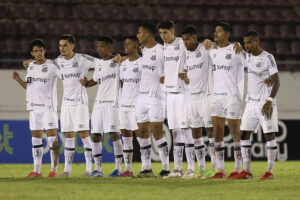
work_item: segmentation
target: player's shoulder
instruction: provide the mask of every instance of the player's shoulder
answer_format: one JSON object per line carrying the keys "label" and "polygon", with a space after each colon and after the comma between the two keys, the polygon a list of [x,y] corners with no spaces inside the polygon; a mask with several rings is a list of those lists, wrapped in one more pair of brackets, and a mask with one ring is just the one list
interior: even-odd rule
{"label": "player's shoulder", "polygon": [[162,44],[158,43],[153,47],[158,50],[163,50],[164,48],[164,46]]}

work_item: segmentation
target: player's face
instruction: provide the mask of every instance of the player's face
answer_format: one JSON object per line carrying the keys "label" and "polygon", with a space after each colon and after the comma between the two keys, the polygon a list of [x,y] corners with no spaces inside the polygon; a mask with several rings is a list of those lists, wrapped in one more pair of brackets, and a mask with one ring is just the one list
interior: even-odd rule
{"label": "player's face", "polygon": [[98,41],[97,44],[97,49],[98,53],[101,58],[105,57],[110,56],[111,52],[111,44],[107,44],[106,42],[102,41]]}
{"label": "player's face", "polygon": [[175,34],[174,36],[174,29],[159,29],[159,34],[164,43],[171,43],[174,38]]}
{"label": "player's face", "polygon": [[67,40],[60,40],[59,43],[59,49],[62,56],[63,56],[71,55],[73,52],[73,48],[74,50],[75,45],[71,43]]}
{"label": "player's face", "polygon": [[214,34],[214,41],[217,42],[228,40],[229,36],[229,33],[225,31],[224,31],[223,27],[219,26],[216,26]]}
{"label": "player's face", "polygon": [[46,50],[42,47],[34,46],[31,52],[31,54],[34,58],[36,60],[43,60],[45,57]]}
{"label": "player's face", "polygon": [[197,44],[197,37],[196,35],[184,34],[183,33],[182,38],[186,48],[189,50],[192,50],[195,45],[196,42]]}
{"label": "player's face", "polygon": [[148,41],[147,40],[149,34],[143,27],[139,27],[137,37],[140,44],[144,44]]}
{"label": "player's face", "polygon": [[244,44],[245,50],[249,53],[253,53],[253,51],[255,51],[259,46],[259,39],[255,37],[250,36],[248,37],[244,37]]}
{"label": "player's face", "polygon": [[126,39],[125,42],[125,53],[128,54],[132,54],[137,52],[138,50],[138,46],[137,42],[130,39]]}

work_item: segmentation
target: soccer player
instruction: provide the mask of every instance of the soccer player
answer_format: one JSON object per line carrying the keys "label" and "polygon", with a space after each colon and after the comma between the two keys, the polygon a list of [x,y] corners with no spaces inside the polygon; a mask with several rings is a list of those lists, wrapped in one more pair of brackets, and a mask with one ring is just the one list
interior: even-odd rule
{"label": "soccer player", "polygon": [[[197,177],[207,176],[211,176],[215,174],[216,166],[215,162],[214,141],[210,109],[210,95],[208,92],[209,64],[209,50],[207,50],[202,43],[198,43],[197,38],[197,32],[195,28],[190,25],[183,30],[181,35],[184,42],[186,49],[187,47],[185,69],[186,73],[180,73],[180,75],[183,79],[187,85],[187,110],[189,125],[191,128],[194,141],[194,147],[199,171],[194,175]],[[205,172],[206,168],[205,161],[205,148],[202,135],[202,127],[205,127],[209,140],[209,152],[211,159],[212,167],[212,171]]]}
{"label": "soccer player", "polygon": [[91,117],[92,131],[91,129],[93,144],[93,155],[95,163],[95,169],[91,175],[93,177],[103,177],[101,166],[102,152],[101,133],[109,133],[113,142],[113,146],[115,159],[115,170],[108,177],[115,177],[120,176],[122,168],[123,149],[120,137],[119,120],[119,91],[120,85],[119,72],[119,68],[113,57],[111,52],[112,50],[113,40],[107,36],[97,38],[97,49],[99,56],[103,59],[95,59],[95,70],[92,79],[88,81],[86,77],[80,80],[81,84],[87,87],[92,87],[98,83],[99,85]]}
{"label": "soccer player", "polygon": [[41,168],[43,153],[43,146],[42,142],[43,132],[45,129],[50,147],[51,165],[51,170],[48,177],[53,177],[57,176],[57,168],[59,153],[59,148],[57,140],[58,117],[57,114],[57,69],[53,61],[45,58],[46,49],[44,41],[40,39],[33,39],[30,44],[30,53],[34,58],[33,62],[30,62],[27,71],[26,79],[24,82],[18,72],[13,72],[13,79],[17,81],[26,91],[26,96],[27,110],[29,110],[29,123],[32,136],[32,150],[34,165],[34,170],[27,177],[42,177]]}
{"label": "soccer player", "polygon": [[217,46],[217,47],[210,51],[210,63],[213,79],[213,92],[211,113],[214,130],[215,147],[216,161],[219,172],[215,174],[212,178],[225,178],[225,169],[224,158],[225,154],[224,141],[224,129],[226,118],[228,121],[228,126],[234,142],[234,152],[235,166],[234,171],[227,178],[231,178],[240,173],[242,162],[240,144],[240,121],[242,110],[241,106],[242,102],[244,85],[244,69],[240,57],[241,56],[234,51],[234,45],[228,41],[233,29],[228,23],[221,22],[216,25],[214,36],[214,40]]}
{"label": "soccer player", "polygon": [[120,122],[120,127],[122,136],[123,144],[123,155],[125,166],[125,171],[119,176],[124,177],[133,177],[132,167],[133,149],[133,142],[132,144],[133,136],[133,131],[137,131],[138,128],[137,123],[135,109],[136,100],[139,92],[139,88],[141,76],[141,65],[139,53],[139,45],[138,40],[136,36],[128,36],[125,40],[125,53],[128,58],[120,64],[120,73],[121,87],[122,89],[120,97],[120,108],[119,112]]}
{"label": "soccer player", "polygon": [[183,176],[182,170],[183,150],[185,144],[185,149],[188,165],[188,169],[184,177],[193,176],[195,171],[194,162],[194,143],[191,130],[189,127],[186,109],[185,83],[178,75],[183,72],[186,58],[186,49],[183,41],[180,37],[176,37],[174,33],[175,29],[174,23],[169,20],[167,21],[161,22],[158,26],[160,36],[164,43],[164,67],[163,90],[167,92],[167,107],[168,125],[172,132],[173,136],[173,140],[174,170],[169,174],[168,178],[174,178]]}
{"label": "soccer player", "polygon": [[[241,128],[241,147],[244,169],[236,178],[246,179],[253,178],[250,167],[251,161],[251,144],[250,137],[253,131],[255,131],[259,123],[261,124],[267,144],[267,149],[268,165],[267,172],[260,179],[262,180],[273,179],[273,170],[277,153],[277,144],[275,134],[278,130],[278,116],[276,99],[275,98],[279,89],[280,83],[277,66],[273,55],[261,49],[259,35],[253,31],[248,31],[244,37],[244,47],[247,52],[245,62],[248,74],[247,95],[246,99],[247,103],[242,117]],[[269,79],[271,79],[272,87],[268,87],[268,85],[264,82]]]}
{"label": "soccer player", "polygon": [[150,128],[157,143],[159,149],[159,153],[162,164],[162,171],[158,174],[162,177],[166,176],[170,173],[169,168],[169,154],[167,141],[163,133],[164,109],[164,105],[165,95],[161,88],[160,79],[163,75],[163,46],[157,43],[154,36],[156,32],[156,27],[151,23],[146,22],[139,26],[137,37],[140,44],[143,46],[141,59],[142,71],[139,93],[137,98],[136,111],[138,126],[138,141],[140,146],[142,165],[141,171],[138,176],[141,177],[153,177],[151,161],[151,149]]}
{"label": "soccer player", "polygon": [[92,169],[92,145],[89,133],[89,120],[88,97],[86,87],[82,86],[79,80],[85,77],[88,69],[94,67],[94,58],[84,54],[74,53],[75,42],[75,38],[71,35],[66,34],[61,36],[59,40],[59,49],[61,54],[55,61],[60,73],[63,84],[63,97],[61,111],[61,130],[65,135],[65,148],[64,152],[65,160],[65,166],[64,171],[59,177],[71,177],[72,171],[72,165],[75,149],[75,135],[78,131],[83,143],[85,151],[86,169],[84,176],[90,176]]}

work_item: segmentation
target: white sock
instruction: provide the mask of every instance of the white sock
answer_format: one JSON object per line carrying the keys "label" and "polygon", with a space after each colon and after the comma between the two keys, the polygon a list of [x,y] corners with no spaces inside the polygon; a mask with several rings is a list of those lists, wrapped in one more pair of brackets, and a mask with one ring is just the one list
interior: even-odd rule
{"label": "white sock", "polygon": [[93,142],[92,145],[93,147],[92,148],[93,156],[95,164],[95,170],[101,172],[102,172],[101,164],[102,160],[102,143],[101,141],[99,142]]}
{"label": "white sock", "polygon": [[225,168],[224,157],[225,152],[224,141],[220,142],[215,142],[215,151],[216,159],[217,167],[220,172],[225,173]]}
{"label": "white sock", "polygon": [[194,144],[195,152],[198,164],[198,168],[201,172],[202,170],[204,171],[206,170],[205,155],[205,147],[202,136],[201,138],[194,139]]}
{"label": "white sock", "polygon": [[120,173],[122,170],[122,163],[123,153],[123,149],[121,139],[119,139],[115,141],[114,140],[113,145],[115,160],[115,169],[117,169]]}
{"label": "white sock", "polygon": [[41,174],[41,169],[43,153],[43,149],[42,138],[32,137],[32,152],[34,163],[34,172]]}
{"label": "white sock", "polygon": [[234,142],[234,152],[235,166],[234,171],[238,172],[239,174],[241,171],[242,162],[242,158],[241,151],[240,142]]}
{"label": "white sock", "polygon": [[167,141],[165,137],[162,138],[156,141],[156,143],[159,149],[159,153],[162,164],[162,170],[170,171],[169,170],[169,154]]}
{"label": "white sock", "polygon": [[188,165],[188,170],[196,171],[195,170],[195,158],[194,141],[192,136],[192,132],[191,129],[183,129],[183,133],[185,146],[185,153]]}
{"label": "white sock", "polygon": [[52,147],[53,149],[53,142],[58,138],[55,136],[51,136],[47,137],[49,143],[50,149],[51,166],[51,171],[55,172],[56,174],[57,172],[57,170],[58,162],[56,166],[54,164],[54,153]]}
{"label": "white sock", "polygon": [[250,139],[248,140],[241,140],[241,150],[243,162],[244,170],[249,173],[251,173],[251,143]]}
{"label": "white sock", "polygon": [[214,142],[214,138],[209,138],[209,145],[208,150],[209,148],[209,153],[211,160],[211,162],[212,170],[215,171],[217,170],[216,163],[215,149]]}
{"label": "white sock", "polygon": [[85,138],[81,138],[81,139],[83,143],[85,152],[84,151],[86,163],[86,172],[90,172],[91,174],[92,170],[92,144],[90,136],[89,136]]}
{"label": "white sock", "polygon": [[125,171],[130,171],[131,173],[132,169],[132,165],[133,151],[133,145],[132,140],[133,142],[133,137],[123,137],[125,136],[122,137],[123,143],[123,154],[125,166]]}
{"label": "white sock", "polygon": [[142,166],[141,171],[148,170],[152,169],[151,160],[151,151],[152,149],[150,137],[148,138],[142,138],[138,137],[137,139],[139,143],[140,147],[141,156]]}
{"label": "white sock", "polygon": [[64,153],[65,161],[64,172],[67,172],[72,173],[72,163],[75,151],[75,138],[65,138],[65,148]]}
{"label": "white sock", "polygon": [[174,170],[178,170],[181,171],[182,169],[183,154],[184,146],[184,138],[181,129],[176,129],[172,131],[173,137],[173,147],[174,165]]}
{"label": "white sock", "polygon": [[275,163],[277,155],[277,144],[276,139],[275,139],[271,141],[267,141],[267,151],[268,163],[268,167],[267,171],[269,171],[269,172],[273,173],[273,170]]}

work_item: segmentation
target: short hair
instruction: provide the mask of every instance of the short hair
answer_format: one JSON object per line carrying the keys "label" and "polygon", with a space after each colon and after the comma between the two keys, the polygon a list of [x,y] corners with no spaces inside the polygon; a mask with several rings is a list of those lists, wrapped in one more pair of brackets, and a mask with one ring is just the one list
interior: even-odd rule
{"label": "short hair", "polygon": [[63,34],[65,35],[61,35],[59,39],[60,40],[67,40],[69,43],[74,44],[75,44],[75,37],[73,35],[69,34]]}
{"label": "short hair", "polygon": [[154,24],[150,22],[145,22],[139,25],[141,26],[138,27],[141,27],[145,29],[149,32],[154,35],[157,31],[157,30]]}
{"label": "short hair", "polygon": [[128,39],[138,43],[138,38],[134,35],[129,35],[131,36],[127,36],[125,39],[125,40]]}
{"label": "short hair", "polygon": [[174,22],[171,20],[166,20],[168,21],[164,21],[158,24],[158,29],[169,29],[167,30],[174,28],[175,28]]}
{"label": "short hair", "polygon": [[259,36],[257,32],[252,30],[248,31],[247,33],[245,33],[244,37],[250,37],[251,36],[259,38]]}
{"label": "short hair", "polygon": [[30,42],[29,47],[31,52],[35,46],[44,48],[45,50],[45,44],[44,40],[37,38],[35,39],[34,39]]}
{"label": "short hair", "polygon": [[218,26],[222,27],[225,32],[229,32],[231,35],[232,31],[232,28],[230,24],[224,22],[220,22],[215,25]]}
{"label": "short hair", "polygon": [[101,36],[103,37],[98,37],[97,40],[97,42],[105,42],[107,44],[113,45],[113,41],[111,37],[109,36]]}
{"label": "short hair", "polygon": [[181,35],[187,34],[192,35],[197,35],[197,31],[196,28],[195,28],[192,26],[188,26],[186,27],[185,27],[181,33]]}

